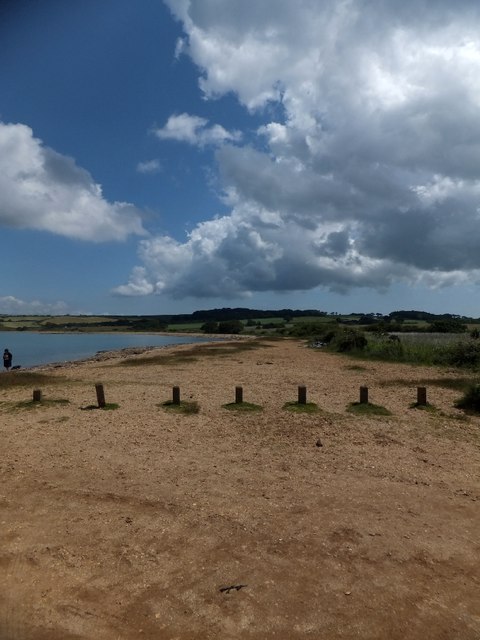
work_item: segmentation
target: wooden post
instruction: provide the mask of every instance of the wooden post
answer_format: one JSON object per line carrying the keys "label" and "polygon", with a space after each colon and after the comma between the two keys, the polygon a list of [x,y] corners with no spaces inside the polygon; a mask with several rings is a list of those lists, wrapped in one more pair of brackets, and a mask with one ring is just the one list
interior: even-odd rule
{"label": "wooden post", "polygon": [[238,404],[243,403],[243,389],[241,386],[237,386],[236,388],[235,386],[235,403]]}
{"label": "wooden post", "polygon": [[417,387],[417,405],[420,406],[426,406],[427,404],[427,391],[426,387]]}
{"label": "wooden post", "polygon": [[98,407],[103,409],[106,405],[103,384],[96,384],[95,386],[97,399]]}
{"label": "wooden post", "polygon": [[367,404],[369,403],[368,394],[368,387],[362,386],[360,388],[360,404]]}
{"label": "wooden post", "polygon": [[172,404],[179,405],[180,405],[180,389],[178,386],[174,386],[172,390]]}
{"label": "wooden post", "polygon": [[33,402],[41,402],[42,396],[42,392],[40,389],[36,389],[34,390],[33,391]]}
{"label": "wooden post", "polygon": [[307,402],[307,388],[304,386],[299,386],[298,389],[298,404],[306,404]]}

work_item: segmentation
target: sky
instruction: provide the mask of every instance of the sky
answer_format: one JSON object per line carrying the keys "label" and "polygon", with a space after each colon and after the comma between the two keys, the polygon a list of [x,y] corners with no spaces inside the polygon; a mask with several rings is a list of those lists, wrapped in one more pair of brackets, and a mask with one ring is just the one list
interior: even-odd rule
{"label": "sky", "polygon": [[480,317],[480,4],[474,0],[235,0],[0,0],[0,313],[171,314],[220,307],[316,309],[329,312],[391,312],[402,308]]}

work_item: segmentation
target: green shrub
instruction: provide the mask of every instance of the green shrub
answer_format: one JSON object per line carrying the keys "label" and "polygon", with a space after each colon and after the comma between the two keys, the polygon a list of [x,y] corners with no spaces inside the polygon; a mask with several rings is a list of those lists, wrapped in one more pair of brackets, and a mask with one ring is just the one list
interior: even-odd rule
{"label": "green shrub", "polygon": [[427,331],[431,332],[440,333],[463,333],[467,331],[467,326],[457,319],[453,318],[451,319],[443,319],[434,321],[427,327]]}
{"label": "green shrub", "polygon": [[455,404],[456,407],[464,410],[473,412],[480,413],[480,384],[472,384],[465,392],[462,398],[458,400]]}
{"label": "green shrub", "polygon": [[201,326],[201,330],[205,333],[218,333],[218,323],[214,321],[207,321]]}
{"label": "green shrub", "polygon": [[476,367],[480,365],[480,343],[476,341],[458,341],[451,345],[446,346],[444,352],[439,355],[439,364],[444,364],[457,367]]}
{"label": "green shrub", "polygon": [[331,341],[332,347],[339,352],[345,352],[357,350],[363,350],[367,346],[368,342],[363,333],[351,328],[343,329],[337,332]]}
{"label": "green shrub", "polygon": [[[336,325],[335,323],[328,323],[316,321],[307,321],[303,322],[298,322],[293,325],[289,332],[290,335],[294,337],[306,338],[310,338],[321,341],[326,342],[325,335],[333,332]],[[332,330],[332,324],[334,328]]]}
{"label": "green shrub", "polygon": [[243,323],[239,320],[227,320],[219,323],[218,328],[218,333],[223,334],[236,334],[241,333],[244,327]]}

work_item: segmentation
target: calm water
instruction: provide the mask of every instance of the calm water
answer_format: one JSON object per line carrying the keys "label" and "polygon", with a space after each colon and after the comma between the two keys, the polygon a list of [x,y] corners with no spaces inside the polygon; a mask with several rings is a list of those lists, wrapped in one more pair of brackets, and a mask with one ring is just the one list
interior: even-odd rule
{"label": "calm water", "polygon": [[[131,347],[165,346],[184,343],[195,343],[213,339],[189,336],[163,336],[148,334],[109,334],[103,333],[75,334],[71,333],[59,334],[48,334],[24,332],[0,332],[0,348],[2,352],[6,347],[13,355],[13,366],[19,365],[23,368],[36,365],[84,359],[93,356],[99,351],[107,351]],[[0,364],[0,371],[4,368]]]}

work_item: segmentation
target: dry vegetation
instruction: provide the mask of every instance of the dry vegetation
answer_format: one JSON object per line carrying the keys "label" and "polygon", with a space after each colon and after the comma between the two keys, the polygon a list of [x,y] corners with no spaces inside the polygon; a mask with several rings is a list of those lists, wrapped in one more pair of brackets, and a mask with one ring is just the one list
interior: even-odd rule
{"label": "dry vegetation", "polygon": [[[183,346],[134,355],[103,356],[92,362],[0,376],[1,449],[0,470],[0,640],[162,640],[249,639],[478,640],[480,636],[480,507],[480,419],[454,408],[461,376],[452,371],[375,362],[356,364],[342,356],[306,348],[298,341],[236,341],[226,344]],[[372,403],[387,409],[391,415],[349,413],[361,385],[368,386]],[[95,401],[94,384],[104,383],[107,401],[118,406],[114,411],[81,411]],[[306,386],[315,412],[288,411],[284,405],[296,402],[298,384]],[[172,412],[167,406],[173,385],[181,387],[182,401],[196,405],[195,412]],[[243,386],[245,403],[255,404],[261,411],[227,410],[237,385]],[[412,408],[417,385],[427,384],[431,411]],[[44,401],[25,411],[18,403],[30,403],[33,388],[42,388]]]}

